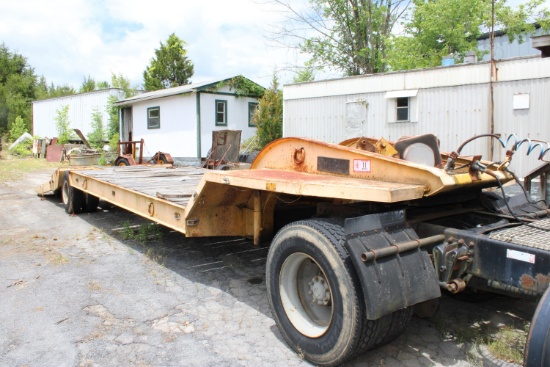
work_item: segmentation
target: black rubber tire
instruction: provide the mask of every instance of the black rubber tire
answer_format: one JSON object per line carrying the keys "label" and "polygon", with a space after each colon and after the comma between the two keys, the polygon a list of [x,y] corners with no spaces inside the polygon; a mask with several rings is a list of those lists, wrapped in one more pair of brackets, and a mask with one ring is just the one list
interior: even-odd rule
{"label": "black rubber tire", "polygon": [[524,367],[544,367],[550,365],[550,286],[540,300],[532,320],[524,352]]}
{"label": "black rubber tire", "polygon": [[85,205],[85,193],[82,191],[71,186],[69,178],[69,172],[65,172],[63,178],[62,183],[62,187],[61,192],[62,200],[65,206],[65,210],[67,214],[78,214],[82,212]]}
{"label": "black rubber tire", "polygon": [[[344,231],[340,224],[323,220],[307,220],[292,223],[282,228],[273,239],[267,258],[266,281],[270,306],[275,320],[284,339],[296,352],[312,363],[322,366],[332,366],[339,365],[357,354],[373,347],[376,343],[381,341],[380,320],[367,320],[365,316],[364,300],[354,267],[343,245],[345,240]],[[331,294],[332,317],[328,326],[322,335],[313,337],[307,336],[296,328],[285,311],[281,294],[281,277],[283,265],[287,259],[303,255],[309,257],[319,266],[329,285]]]}
{"label": "black rubber tire", "polygon": [[85,195],[85,210],[87,213],[91,213],[97,211],[98,206],[99,202],[99,198],[91,194],[87,193]]}
{"label": "black rubber tire", "polygon": [[115,166],[130,166],[129,160],[123,157],[118,157],[115,162]]}
{"label": "black rubber tire", "polygon": [[381,320],[386,320],[387,326],[382,328],[379,336],[379,340],[375,346],[380,346],[390,342],[402,334],[409,324],[413,313],[414,307],[409,307],[404,309],[400,310],[394,312],[389,315],[384,316]]}

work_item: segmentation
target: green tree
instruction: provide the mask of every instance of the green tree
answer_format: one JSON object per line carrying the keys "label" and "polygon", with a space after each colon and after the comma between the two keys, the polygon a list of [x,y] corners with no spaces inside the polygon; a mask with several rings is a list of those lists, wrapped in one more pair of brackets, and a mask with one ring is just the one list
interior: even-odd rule
{"label": "green tree", "polygon": [[192,83],[190,80],[194,73],[194,67],[192,61],[188,59],[185,47],[187,44],[173,33],[167,38],[166,45],[160,42],[160,48],[155,50],[155,57],[153,57],[143,74],[144,80],[144,88],[149,91],[175,87]]}
{"label": "green tree", "polygon": [[92,111],[91,120],[91,132],[88,134],[87,139],[92,147],[99,149],[103,148],[104,142],[104,129],[103,124],[102,113],[96,108]]}
{"label": "green tree", "polygon": [[300,69],[294,77],[293,79],[293,83],[310,82],[315,80],[315,69],[316,69],[312,60],[309,60],[309,61],[305,63],[304,67]]}
{"label": "green tree", "polygon": [[[476,51],[479,58],[483,55],[477,48],[477,39],[483,31],[491,28],[492,2],[485,0],[413,0],[414,4],[411,15],[406,20],[404,26],[404,36],[392,37],[386,60],[392,70],[403,70],[416,68],[431,67],[441,65],[442,56],[452,55],[457,62],[462,62],[467,51]],[[495,0],[495,29],[505,29],[511,41],[516,37],[522,42],[524,34],[534,32],[535,28],[530,20],[535,19],[548,29],[548,10],[537,11],[544,0],[531,0],[514,9],[506,5],[506,0]]]}
{"label": "green tree", "polygon": [[59,97],[76,94],[76,90],[68,85],[55,86],[52,82],[49,86],[45,77],[41,76],[38,81],[35,87],[35,94],[36,100],[41,100],[49,98],[54,98]]}
{"label": "green tree", "polygon": [[79,90],[79,93],[83,93],[95,91],[97,89],[95,80],[89,76],[86,79],[86,76]]}
{"label": "green tree", "polygon": [[19,54],[10,51],[5,44],[0,44],[0,133],[9,129],[19,115],[27,124],[27,130],[30,130],[31,112],[31,103],[35,98],[37,79],[33,68],[29,66],[25,57]]}
{"label": "green tree", "polygon": [[386,43],[395,23],[408,6],[409,0],[309,0],[311,7],[301,11],[291,5],[289,0],[273,0],[288,11],[287,21],[271,35],[274,41],[287,45],[297,45],[300,51],[309,54],[316,65],[326,66],[341,72],[346,75],[355,75],[375,73],[385,71]]}
{"label": "green tree", "polygon": [[69,118],[69,105],[65,105],[59,108],[61,109],[56,110],[55,123],[56,121],[56,127],[58,134],[58,143],[63,144],[68,143],[73,136],[72,130],[70,130],[70,126],[71,122]]}
{"label": "green tree", "polygon": [[111,95],[108,97],[107,108],[106,108],[109,115],[109,119],[107,129],[107,137],[110,141],[116,134],[118,137],[119,131],[119,110],[121,109],[113,104],[119,100],[131,97],[137,94],[138,90],[138,86],[131,86],[130,80],[121,74],[117,75],[113,73],[111,76],[111,83],[114,88],[118,88],[122,89],[122,94],[118,96],[114,95]]}
{"label": "green tree", "polygon": [[109,83],[106,81],[100,81],[96,83],[96,89],[98,90],[109,89],[110,87]]}
{"label": "green tree", "polygon": [[279,82],[276,74],[274,74],[270,88],[266,90],[262,98],[260,99],[258,107],[252,121],[257,127],[256,135],[258,140],[258,145],[260,149],[262,148],[270,142],[281,137],[282,137],[283,105],[283,95],[281,90],[279,90]]}
{"label": "green tree", "polygon": [[17,116],[14,123],[13,123],[9,132],[10,136],[10,141],[14,141],[17,139],[26,132],[28,132],[28,128],[27,125],[21,116]]}

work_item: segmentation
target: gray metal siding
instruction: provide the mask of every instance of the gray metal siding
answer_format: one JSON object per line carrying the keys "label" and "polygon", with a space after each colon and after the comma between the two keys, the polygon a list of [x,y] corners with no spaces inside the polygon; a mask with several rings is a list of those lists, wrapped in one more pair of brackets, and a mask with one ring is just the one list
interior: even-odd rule
{"label": "gray metal siding", "polygon": [[[336,143],[357,135],[380,137],[395,141],[401,137],[432,133],[440,139],[441,151],[454,151],[468,138],[490,132],[490,84],[487,77],[488,65],[463,66],[460,76],[464,75],[464,68],[473,72],[461,85],[459,80],[455,80],[448,86],[441,86],[442,82],[452,77],[453,68],[411,72],[415,77],[402,75],[406,89],[418,88],[417,96],[413,98],[416,110],[411,122],[388,122],[389,101],[385,98],[385,91],[380,91],[384,83],[384,76],[353,78],[319,82],[320,91],[315,90],[316,83],[285,86],[283,135],[312,138],[323,141]],[[528,138],[550,141],[550,92],[550,78],[548,74],[549,59],[528,58],[498,63],[500,81],[494,84],[494,132],[501,134],[505,138],[514,132],[519,138]],[[365,125],[360,134],[350,135],[346,127],[346,104],[363,99],[368,105]],[[527,157],[523,147],[514,157],[511,167],[522,177],[542,162],[537,161],[534,153]],[[463,155],[482,154],[484,159],[490,159],[491,140],[487,138],[480,138],[467,145],[462,151]],[[513,110],[513,95],[527,92],[530,96],[530,109]],[[505,158],[505,151],[495,142],[493,158],[496,162]],[[344,94],[345,86],[350,86],[349,90],[355,92],[363,86],[367,91],[363,93]],[[388,75],[391,86],[396,75]],[[335,95],[323,96],[332,90]],[[378,86],[368,84],[371,80]],[[305,97],[309,94],[315,97]]]}
{"label": "gray metal siding", "polygon": [[[501,134],[504,140],[511,134],[516,134],[518,138],[522,139],[526,138],[535,140],[550,141],[550,78],[543,78],[529,81],[519,81],[498,83],[495,89],[495,132]],[[540,151],[538,148],[527,157],[527,144],[524,144],[513,157],[511,168],[518,172],[523,176],[541,164],[536,158]],[[514,110],[512,106],[513,95],[528,93],[530,97],[530,104],[529,109]],[[504,154],[503,148],[497,147],[498,157]]]}

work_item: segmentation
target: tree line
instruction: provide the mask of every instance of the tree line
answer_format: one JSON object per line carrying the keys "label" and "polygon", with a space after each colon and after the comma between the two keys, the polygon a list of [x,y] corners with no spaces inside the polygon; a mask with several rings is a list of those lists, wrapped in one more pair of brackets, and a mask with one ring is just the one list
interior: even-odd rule
{"label": "tree line", "polygon": [[[475,51],[480,59],[486,51],[477,49],[477,40],[481,34],[494,28],[504,30],[510,41],[517,39],[522,42],[526,34],[532,34],[537,27],[546,32],[550,31],[550,11],[543,7],[545,0],[528,0],[513,8],[508,5],[506,0],[309,0],[307,7],[298,8],[289,0],[270,0],[287,12],[287,18],[269,34],[271,40],[309,55],[309,59],[304,66],[298,67],[294,82],[313,81],[317,70],[327,68],[347,76],[439,66],[442,57],[451,55],[457,62],[462,62],[467,51]],[[37,75],[24,56],[10,50],[3,43],[0,47],[0,135],[11,131],[11,135],[30,130],[32,101],[109,88],[121,88],[126,98],[137,93],[138,87],[131,87],[128,79],[121,75],[112,75],[111,81],[96,81],[90,76],[85,77],[79,89],[75,90],[71,86],[48,84],[45,77]],[[150,91],[190,84],[194,72],[194,64],[188,57],[185,42],[173,33],[168,38],[165,43],[161,42],[143,73],[143,88]],[[255,119],[259,130],[265,125],[270,139],[282,131],[282,95],[275,72],[268,94],[269,101],[261,100]],[[118,110],[111,105],[117,98],[113,96],[108,110],[110,118],[105,130],[107,137],[112,137],[118,130]]]}

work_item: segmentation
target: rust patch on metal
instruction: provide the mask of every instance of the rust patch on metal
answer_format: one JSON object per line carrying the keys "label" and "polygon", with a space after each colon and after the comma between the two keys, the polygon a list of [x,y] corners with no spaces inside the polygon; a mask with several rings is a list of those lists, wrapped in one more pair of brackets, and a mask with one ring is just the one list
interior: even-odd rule
{"label": "rust patch on metal", "polygon": [[541,274],[537,274],[536,277],[535,277],[538,284],[542,289],[546,289],[550,283],[550,276]]}
{"label": "rust patch on metal", "polygon": [[520,283],[523,289],[534,291],[541,293],[545,291],[548,287],[550,283],[550,276],[542,274],[537,274],[534,278],[527,274],[523,274],[520,279]]}
{"label": "rust patch on metal", "polygon": [[536,280],[532,277],[529,275],[525,274],[521,276],[520,281],[522,287],[526,289],[532,290],[534,289],[536,284]]}

